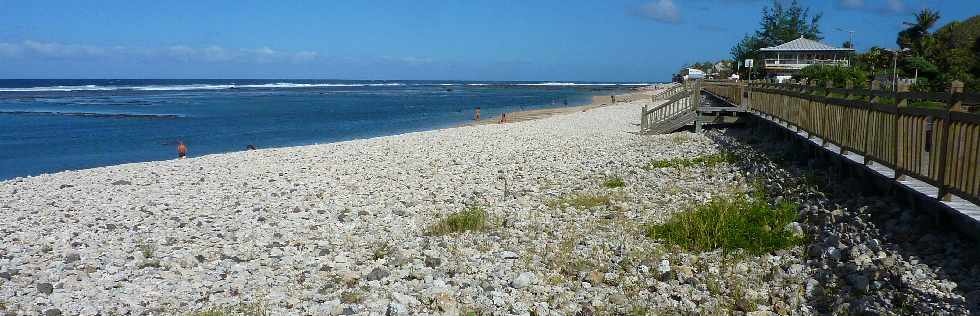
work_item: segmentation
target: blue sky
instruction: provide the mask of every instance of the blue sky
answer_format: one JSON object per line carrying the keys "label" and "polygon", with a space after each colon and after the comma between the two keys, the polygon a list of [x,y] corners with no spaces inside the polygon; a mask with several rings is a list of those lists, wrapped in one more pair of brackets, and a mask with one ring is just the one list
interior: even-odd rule
{"label": "blue sky", "polygon": [[[531,1],[252,1],[248,0],[178,1],[56,1],[0,0],[0,78],[283,78],[634,81],[662,81],[684,63],[729,58],[728,49],[744,35],[757,29],[761,8],[772,1],[752,0]],[[941,11],[941,24],[980,14],[979,0],[831,0],[800,2],[825,15],[821,24],[827,43],[841,45],[851,29],[859,51],[874,45],[894,48],[895,36],[914,11],[926,6]]]}

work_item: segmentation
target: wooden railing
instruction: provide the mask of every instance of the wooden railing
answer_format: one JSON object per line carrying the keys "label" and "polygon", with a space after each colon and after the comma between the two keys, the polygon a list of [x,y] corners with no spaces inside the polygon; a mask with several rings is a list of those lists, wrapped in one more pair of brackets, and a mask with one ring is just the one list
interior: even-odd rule
{"label": "wooden railing", "polygon": [[705,81],[702,87],[704,91],[706,91],[734,105],[742,105],[742,97],[745,85],[745,82],[725,81],[721,81],[705,80]]}
{"label": "wooden railing", "polygon": [[668,100],[678,93],[684,90],[684,85],[677,83],[672,83],[667,86],[653,95],[653,101],[662,100]]}
{"label": "wooden railing", "polygon": [[669,95],[669,99],[664,103],[649,110],[645,104],[641,111],[641,132],[647,132],[658,129],[659,125],[670,123],[671,120],[687,113],[694,113],[698,104],[699,96],[697,93],[701,84],[697,82],[689,82],[691,83],[679,84],[661,92],[659,95]]}
{"label": "wooden railing", "polygon": [[[751,109],[779,120],[804,132],[811,138],[817,137],[840,148],[842,153],[851,152],[862,155],[866,164],[879,163],[895,170],[895,180],[901,180],[909,176],[938,187],[938,198],[949,202],[952,194],[980,205],[980,115],[964,111],[963,103],[980,104],[980,95],[964,93],[962,82],[954,82],[948,91],[943,93],[909,92],[906,86],[900,86],[892,91],[882,90],[877,82],[872,83],[870,89],[853,89],[853,84],[847,84],[847,88],[835,88],[828,84],[820,87],[816,84],[753,82],[747,85]],[[725,94],[723,85],[707,83],[705,89]]]}
{"label": "wooden railing", "polygon": [[632,102],[644,100],[648,101],[652,101],[652,95],[648,94],[640,93],[630,93],[632,94],[621,95],[615,96],[614,99],[616,103]]}

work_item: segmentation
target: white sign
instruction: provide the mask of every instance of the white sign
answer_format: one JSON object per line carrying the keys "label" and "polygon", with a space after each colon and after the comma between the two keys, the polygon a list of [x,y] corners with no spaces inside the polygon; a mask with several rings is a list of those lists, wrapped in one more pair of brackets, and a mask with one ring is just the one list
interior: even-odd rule
{"label": "white sign", "polygon": [[746,68],[752,68],[754,63],[754,60],[752,59],[746,59],[744,62]]}

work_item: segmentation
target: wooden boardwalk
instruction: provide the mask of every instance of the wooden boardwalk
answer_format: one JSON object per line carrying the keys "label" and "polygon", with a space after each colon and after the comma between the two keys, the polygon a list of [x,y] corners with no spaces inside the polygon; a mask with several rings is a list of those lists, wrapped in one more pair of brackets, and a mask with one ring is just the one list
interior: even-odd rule
{"label": "wooden boardwalk", "polygon": [[945,207],[948,214],[956,218],[954,222],[961,231],[976,238],[980,239],[980,206],[955,195],[951,196],[950,201],[944,201],[936,198],[939,194],[939,189],[935,186],[913,177],[905,177],[901,180],[895,180],[896,174],[895,170],[879,163],[873,163],[865,164],[865,156],[852,152],[842,151],[841,147],[828,142],[816,135],[812,135],[805,131],[773,116],[752,109],[747,112],[791,132],[800,139],[807,141],[829,153],[844,159],[853,165],[862,167],[871,174],[877,175],[881,180],[890,181],[904,190],[917,195],[921,199],[930,200]]}

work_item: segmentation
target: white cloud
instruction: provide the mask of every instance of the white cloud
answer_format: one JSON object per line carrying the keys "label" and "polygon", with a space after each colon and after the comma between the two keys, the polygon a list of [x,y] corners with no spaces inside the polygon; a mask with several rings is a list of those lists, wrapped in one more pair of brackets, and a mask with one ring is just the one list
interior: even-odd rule
{"label": "white cloud", "polygon": [[887,2],[884,8],[886,13],[887,12],[894,13],[898,13],[905,12],[907,8],[903,0],[887,0]]}
{"label": "white cloud", "polygon": [[19,45],[7,43],[0,43],[0,56],[9,57],[15,57],[20,55],[22,50]]}
{"label": "white cloud", "polygon": [[671,23],[675,24],[680,23],[681,19],[680,13],[677,7],[672,0],[656,0],[658,1],[647,3],[632,11],[632,14],[648,18],[665,23]]}
{"label": "white cloud", "polygon": [[319,58],[319,52],[309,51],[290,52],[277,50],[266,46],[255,48],[227,48],[215,45],[197,47],[186,45],[174,45],[166,47],[152,48],[137,48],[118,46],[102,46],[67,44],[52,42],[43,42],[31,40],[27,40],[19,43],[10,43],[0,42],[0,56],[9,57],[36,58],[86,59],[95,58],[142,58],[175,60],[185,62],[256,62],[260,63],[275,62],[293,62],[297,63],[308,62]]}
{"label": "white cloud", "polygon": [[292,57],[292,61],[297,63],[311,61],[316,59],[319,58],[319,53],[312,51],[302,51],[295,53]]}
{"label": "white cloud", "polygon": [[864,0],[838,0],[838,6],[843,9],[867,11],[878,14],[887,15],[901,14],[909,12],[909,8],[904,0],[872,0],[868,2]]}
{"label": "white cloud", "polygon": [[65,44],[49,42],[42,42],[27,40],[20,44],[19,46],[29,54],[33,54],[48,57],[64,58],[75,57],[92,57],[105,56],[110,53],[120,49],[119,47],[111,47],[107,48],[94,46],[84,45]]}
{"label": "white cloud", "polygon": [[858,9],[863,8],[865,4],[863,0],[839,0],[839,4],[842,8],[851,9]]}

